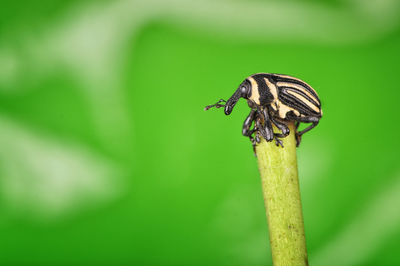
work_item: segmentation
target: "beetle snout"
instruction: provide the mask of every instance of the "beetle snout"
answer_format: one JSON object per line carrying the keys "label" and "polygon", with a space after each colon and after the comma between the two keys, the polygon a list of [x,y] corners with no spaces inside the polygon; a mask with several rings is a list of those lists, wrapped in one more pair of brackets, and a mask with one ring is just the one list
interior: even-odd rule
{"label": "beetle snout", "polygon": [[229,115],[232,111],[234,107],[237,102],[241,97],[241,95],[240,88],[235,91],[235,92],[228,100],[226,103],[224,111],[226,115]]}
{"label": "beetle snout", "polygon": [[227,104],[224,109],[224,111],[226,115],[230,115],[233,109],[233,106]]}

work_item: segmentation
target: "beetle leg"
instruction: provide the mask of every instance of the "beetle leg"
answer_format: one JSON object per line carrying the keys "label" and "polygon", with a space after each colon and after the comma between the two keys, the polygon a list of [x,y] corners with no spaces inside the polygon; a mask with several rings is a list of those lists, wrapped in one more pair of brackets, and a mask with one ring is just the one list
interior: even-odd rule
{"label": "beetle leg", "polygon": [[301,140],[301,135],[298,135],[298,130],[300,123],[301,122],[296,121],[295,126],[295,133],[296,143],[296,147],[299,147]]}
{"label": "beetle leg", "polygon": [[301,131],[297,131],[298,125],[297,123],[296,127],[296,136],[297,148],[300,144],[302,135],[307,132],[314,128],[314,127],[318,125],[320,118],[311,116],[312,117],[301,117],[291,116],[290,119],[294,120],[298,123],[302,122],[305,123],[312,123],[311,125]]}
{"label": "beetle leg", "polygon": [[258,129],[265,140],[269,142],[273,140],[274,136],[271,121],[268,112],[267,108],[261,109],[259,107],[257,111],[260,117],[261,116],[262,117],[264,121],[264,125],[261,125],[261,123],[258,119],[256,124]]}
{"label": "beetle leg", "polygon": [[254,119],[255,121],[256,114],[256,110],[252,109],[250,112],[250,113],[246,119],[245,119],[242,130],[242,133],[244,136],[251,137],[251,136],[256,130],[254,129],[250,130],[251,124],[252,126]]}
{"label": "beetle leg", "polygon": [[255,126],[253,129],[250,129],[252,125],[256,118],[256,110],[252,109],[251,109],[250,113],[246,119],[245,119],[242,130],[242,134],[245,136],[249,137],[250,140],[253,146],[253,149],[255,155],[255,153],[256,140],[253,136],[253,135],[257,130]]}
{"label": "beetle leg", "polygon": [[256,120],[257,133],[258,131],[260,135],[265,139],[267,138],[267,131],[266,133],[265,129],[261,123],[261,121],[260,120]]}
{"label": "beetle leg", "polygon": [[280,130],[281,130],[282,133],[275,133],[273,134],[279,137],[283,138],[289,135],[290,131],[288,127],[285,124],[281,123],[278,122],[273,120],[274,125]]}
{"label": "beetle leg", "polygon": [[312,124],[303,130],[297,133],[300,135],[304,135],[303,134],[309,131],[313,128],[318,125],[319,121],[319,118],[317,117],[307,117],[301,118],[303,117],[297,117],[295,120],[299,122],[308,123],[312,123]]}
{"label": "beetle leg", "polygon": [[260,125],[260,123],[259,118],[256,118],[255,125],[253,130],[255,134],[255,136],[254,137],[250,137],[250,138],[252,142],[254,155],[257,157],[256,150],[256,145],[261,142],[260,135],[260,133],[258,129],[257,124]]}
{"label": "beetle leg", "polygon": [[289,135],[290,131],[288,127],[285,123],[277,121],[272,115],[271,117],[271,119],[272,123],[283,133],[274,133],[275,141],[276,141],[276,145],[279,146],[279,144],[282,148],[284,147],[282,141],[279,139],[277,138],[283,138]]}

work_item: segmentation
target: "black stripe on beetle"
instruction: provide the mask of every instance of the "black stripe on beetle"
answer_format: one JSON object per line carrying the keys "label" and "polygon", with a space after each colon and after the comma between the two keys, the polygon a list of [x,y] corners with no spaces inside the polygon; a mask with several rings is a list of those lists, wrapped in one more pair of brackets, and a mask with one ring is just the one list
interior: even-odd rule
{"label": "black stripe on beetle", "polygon": [[[288,123],[293,121],[296,122],[296,135],[297,147],[300,144],[302,135],[316,126],[319,122],[322,116],[321,102],[315,90],[309,85],[300,79],[286,75],[265,73],[258,73],[248,77],[240,84],[238,88],[225,104],[221,104],[222,99],[218,102],[205,108],[207,110],[213,107],[224,107],[225,114],[229,116],[240,97],[246,99],[251,110],[243,125],[242,134],[250,138],[254,147],[260,140],[260,135],[267,141],[271,141],[275,139],[277,145],[283,146],[280,138],[286,137],[289,133]],[[312,123],[301,131],[297,130],[300,123]],[[272,124],[276,126],[282,133],[273,133]]]}
{"label": "black stripe on beetle", "polygon": [[284,75],[272,74],[271,77],[272,80],[277,84],[287,83],[292,85],[293,86],[297,87],[300,86],[307,91],[314,97],[319,101],[319,98],[317,94],[313,88],[305,82],[301,80],[290,76]]}

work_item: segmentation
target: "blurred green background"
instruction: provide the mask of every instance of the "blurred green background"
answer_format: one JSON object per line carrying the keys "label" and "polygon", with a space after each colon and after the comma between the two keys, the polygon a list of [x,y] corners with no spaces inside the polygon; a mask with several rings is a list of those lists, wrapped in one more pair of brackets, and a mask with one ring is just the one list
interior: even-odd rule
{"label": "blurred green background", "polygon": [[249,141],[240,135],[242,123],[248,113],[247,103],[241,100],[230,117],[221,110],[203,111],[204,106],[231,95],[244,78],[256,72],[284,73],[303,79],[317,90],[322,101],[324,116],[317,128],[306,134],[298,151],[300,182],[310,265],[400,265],[400,180],[398,119],[400,42],[400,3],[395,0],[376,1],[336,0],[322,2],[309,0],[297,1],[210,1],[159,0],[143,1],[47,1],[3,1],[0,15],[0,265],[271,265],[267,228],[257,164]]}

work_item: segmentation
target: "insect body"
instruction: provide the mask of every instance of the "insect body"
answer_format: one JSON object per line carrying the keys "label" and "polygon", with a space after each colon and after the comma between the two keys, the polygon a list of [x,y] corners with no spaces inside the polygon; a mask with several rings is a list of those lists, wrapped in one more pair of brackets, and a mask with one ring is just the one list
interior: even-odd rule
{"label": "insect body", "polygon": [[[260,141],[259,134],[267,141],[271,141],[275,139],[277,145],[283,146],[280,138],[286,137],[290,133],[287,122],[296,121],[296,136],[297,146],[299,146],[301,140],[301,136],[316,126],[322,116],[321,104],[318,96],[314,89],[302,80],[287,75],[263,73],[259,73],[250,76],[243,81],[235,92],[228,100],[225,104],[221,104],[225,100],[221,100],[215,104],[206,107],[207,110],[212,107],[224,107],[225,114],[229,115],[240,98],[246,99],[251,110],[243,125],[242,134],[250,138],[253,144]],[[313,123],[301,131],[297,131],[298,127],[300,123]],[[281,133],[273,133],[272,123],[281,131]],[[255,139],[252,134],[256,134]],[[254,126],[251,130],[251,128],[254,122]]]}

